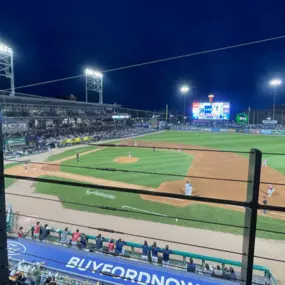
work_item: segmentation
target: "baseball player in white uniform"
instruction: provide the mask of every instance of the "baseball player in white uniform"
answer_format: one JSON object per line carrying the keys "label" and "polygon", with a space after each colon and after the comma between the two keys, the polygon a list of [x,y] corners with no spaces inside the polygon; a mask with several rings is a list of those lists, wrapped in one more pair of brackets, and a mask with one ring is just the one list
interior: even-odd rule
{"label": "baseball player in white uniform", "polygon": [[185,195],[187,196],[191,196],[192,194],[192,185],[187,181],[185,185]]}
{"label": "baseball player in white uniform", "polygon": [[131,158],[132,157],[131,152],[130,150],[128,153],[128,157]]}
{"label": "baseball player in white uniform", "polygon": [[268,197],[271,197],[275,190],[271,184],[269,184],[268,187],[267,193]]}
{"label": "baseball player in white uniform", "polygon": [[262,166],[265,167],[267,167],[267,159],[264,159],[263,162]]}

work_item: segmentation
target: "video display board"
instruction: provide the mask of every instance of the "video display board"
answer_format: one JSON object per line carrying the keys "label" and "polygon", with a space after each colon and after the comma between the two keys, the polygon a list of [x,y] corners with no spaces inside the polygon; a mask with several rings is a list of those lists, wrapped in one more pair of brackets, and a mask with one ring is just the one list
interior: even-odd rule
{"label": "video display board", "polygon": [[230,118],[230,103],[228,102],[211,102],[213,103],[208,102],[204,103],[200,102],[193,102],[192,109],[193,119],[210,120],[229,120]]}

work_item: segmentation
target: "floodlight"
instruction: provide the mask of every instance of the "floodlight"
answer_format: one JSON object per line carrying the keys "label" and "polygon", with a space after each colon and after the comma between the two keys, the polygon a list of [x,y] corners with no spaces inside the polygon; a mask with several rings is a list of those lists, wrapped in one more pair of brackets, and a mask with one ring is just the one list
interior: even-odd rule
{"label": "floodlight", "polygon": [[275,87],[276,86],[282,85],[280,84],[282,83],[281,79],[275,78],[276,79],[272,79],[269,83],[270,85]]}
{"label": "floodlight", "polygon": [[103,74],[98,71],[87,68],[85,70],[85,74],[88,76],[103,77]]}
{"label": "floodlight", "polygon": [[187,92],[191,89],[186,85],[182,85],[184,86],[181,86],[180,91],[183,95],[184,94],[189,93]]}
{"label": "floodlight", "polygon": [[7,46],[1,43],[0,44],[0,51],[1,53],[5,53],[12,54],[13,52],[13,50]]}

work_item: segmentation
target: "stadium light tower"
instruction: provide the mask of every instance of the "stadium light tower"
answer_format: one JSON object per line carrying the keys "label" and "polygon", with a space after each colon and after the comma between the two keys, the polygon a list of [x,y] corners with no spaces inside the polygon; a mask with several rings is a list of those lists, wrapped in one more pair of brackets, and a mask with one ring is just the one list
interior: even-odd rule
{"label": "stadium light tower", "polygon": [[283,84],[282,83],[281,79],[276,78],[274,79],[273,79],[269,82],[270,86],[274,88],[273,99],[273,113],[272,118],[274,121],[275,117],[275,113],[276,97],[276,89],[279,85]]}
{"label": "stadium light tower", "polygon": [[94,91],[99,93],[99,103],[102,104],[103,102],[103,74],[96,70],[90,69],[91,68],[86,68],[85,71],[85,86],[86,102],[88,102],[88,91]]}
{"label": "stadium light tower", "polygon": [[0,42],[0,76],[2,76],[8,78],[10,81],[10,96],[14,96],[15,94],[14,76],[13,61],[13,51],[11,48],[4,44]]}
{"label": "stadium light tower", "polygon": [[184,97],[184,125],[185,123],[186,107],[186,99],[187,93],[188,93],[190,89],[189,86],[185,85],[184,85],[180,87],[180,92]]}

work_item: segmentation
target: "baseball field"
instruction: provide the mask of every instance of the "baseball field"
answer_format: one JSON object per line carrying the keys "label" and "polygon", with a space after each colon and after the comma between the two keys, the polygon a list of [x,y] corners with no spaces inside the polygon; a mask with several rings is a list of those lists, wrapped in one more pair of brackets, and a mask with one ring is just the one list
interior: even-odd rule
{"label": "baseball field", "polygon": [[[22,165],[13,166],[6,169],[6,173],[89,183],[128,188],[145,189],[153,191],[184,194],[184,186],[187,179],[192,183],[194,196],[212,197],[245,201],[246,183],[233,181],[224,181],[205,178],[224,178],[242,180],[247,180],[248,162],[248,154],[227,153],[207,151],[204,149],[217,150],[248,151],[252,148],[257,148],[265,152],[276,152],[285,153],[285,138],[281,137],[217,133],[197,133],[173,131],[166,131],[160,133],[118,142],[126,147],[104,147],[90,146],[66,151],[57,155],[51,155],[45,164],[29,163],[27,172],[25,172]],[[244,209],[216,205],[204,204],[182,200],[116,192],[99,189],[91,189],[56,185],[45,183],[35,183],[35,190],[38,195],[46,194],[58,197],[64,207],[70,209],[138,219],[187,227],[191,227],[238,234],[242,234],[242,230],[235,227],[212,224],[207,222],[221,223],[242,226],[244,217]],[[267,182],[278,183],[285,183],[285,172],[284,155],[264,155],[268,162],[268,167],[262,168],[262,178],[260,203],[267,191]],[[258,219],[258,229],[277,231],[285,227],[285,217],[280,213],[270,213],[264,214],[260,212]],[[268,205],[285,205],[285,187],[276,185],[274,195],[268,199]],[[257,237],[273,239],[285,239],[284,235],[258,231]],[[194,176],[200,178],[184,178],[185,175]],[[79,161],[76,160],[76,153],[80,153]],[[101,207],[110,207],[113,209],[105,209]],[[153,146],[157,147],[154,152]]]}

